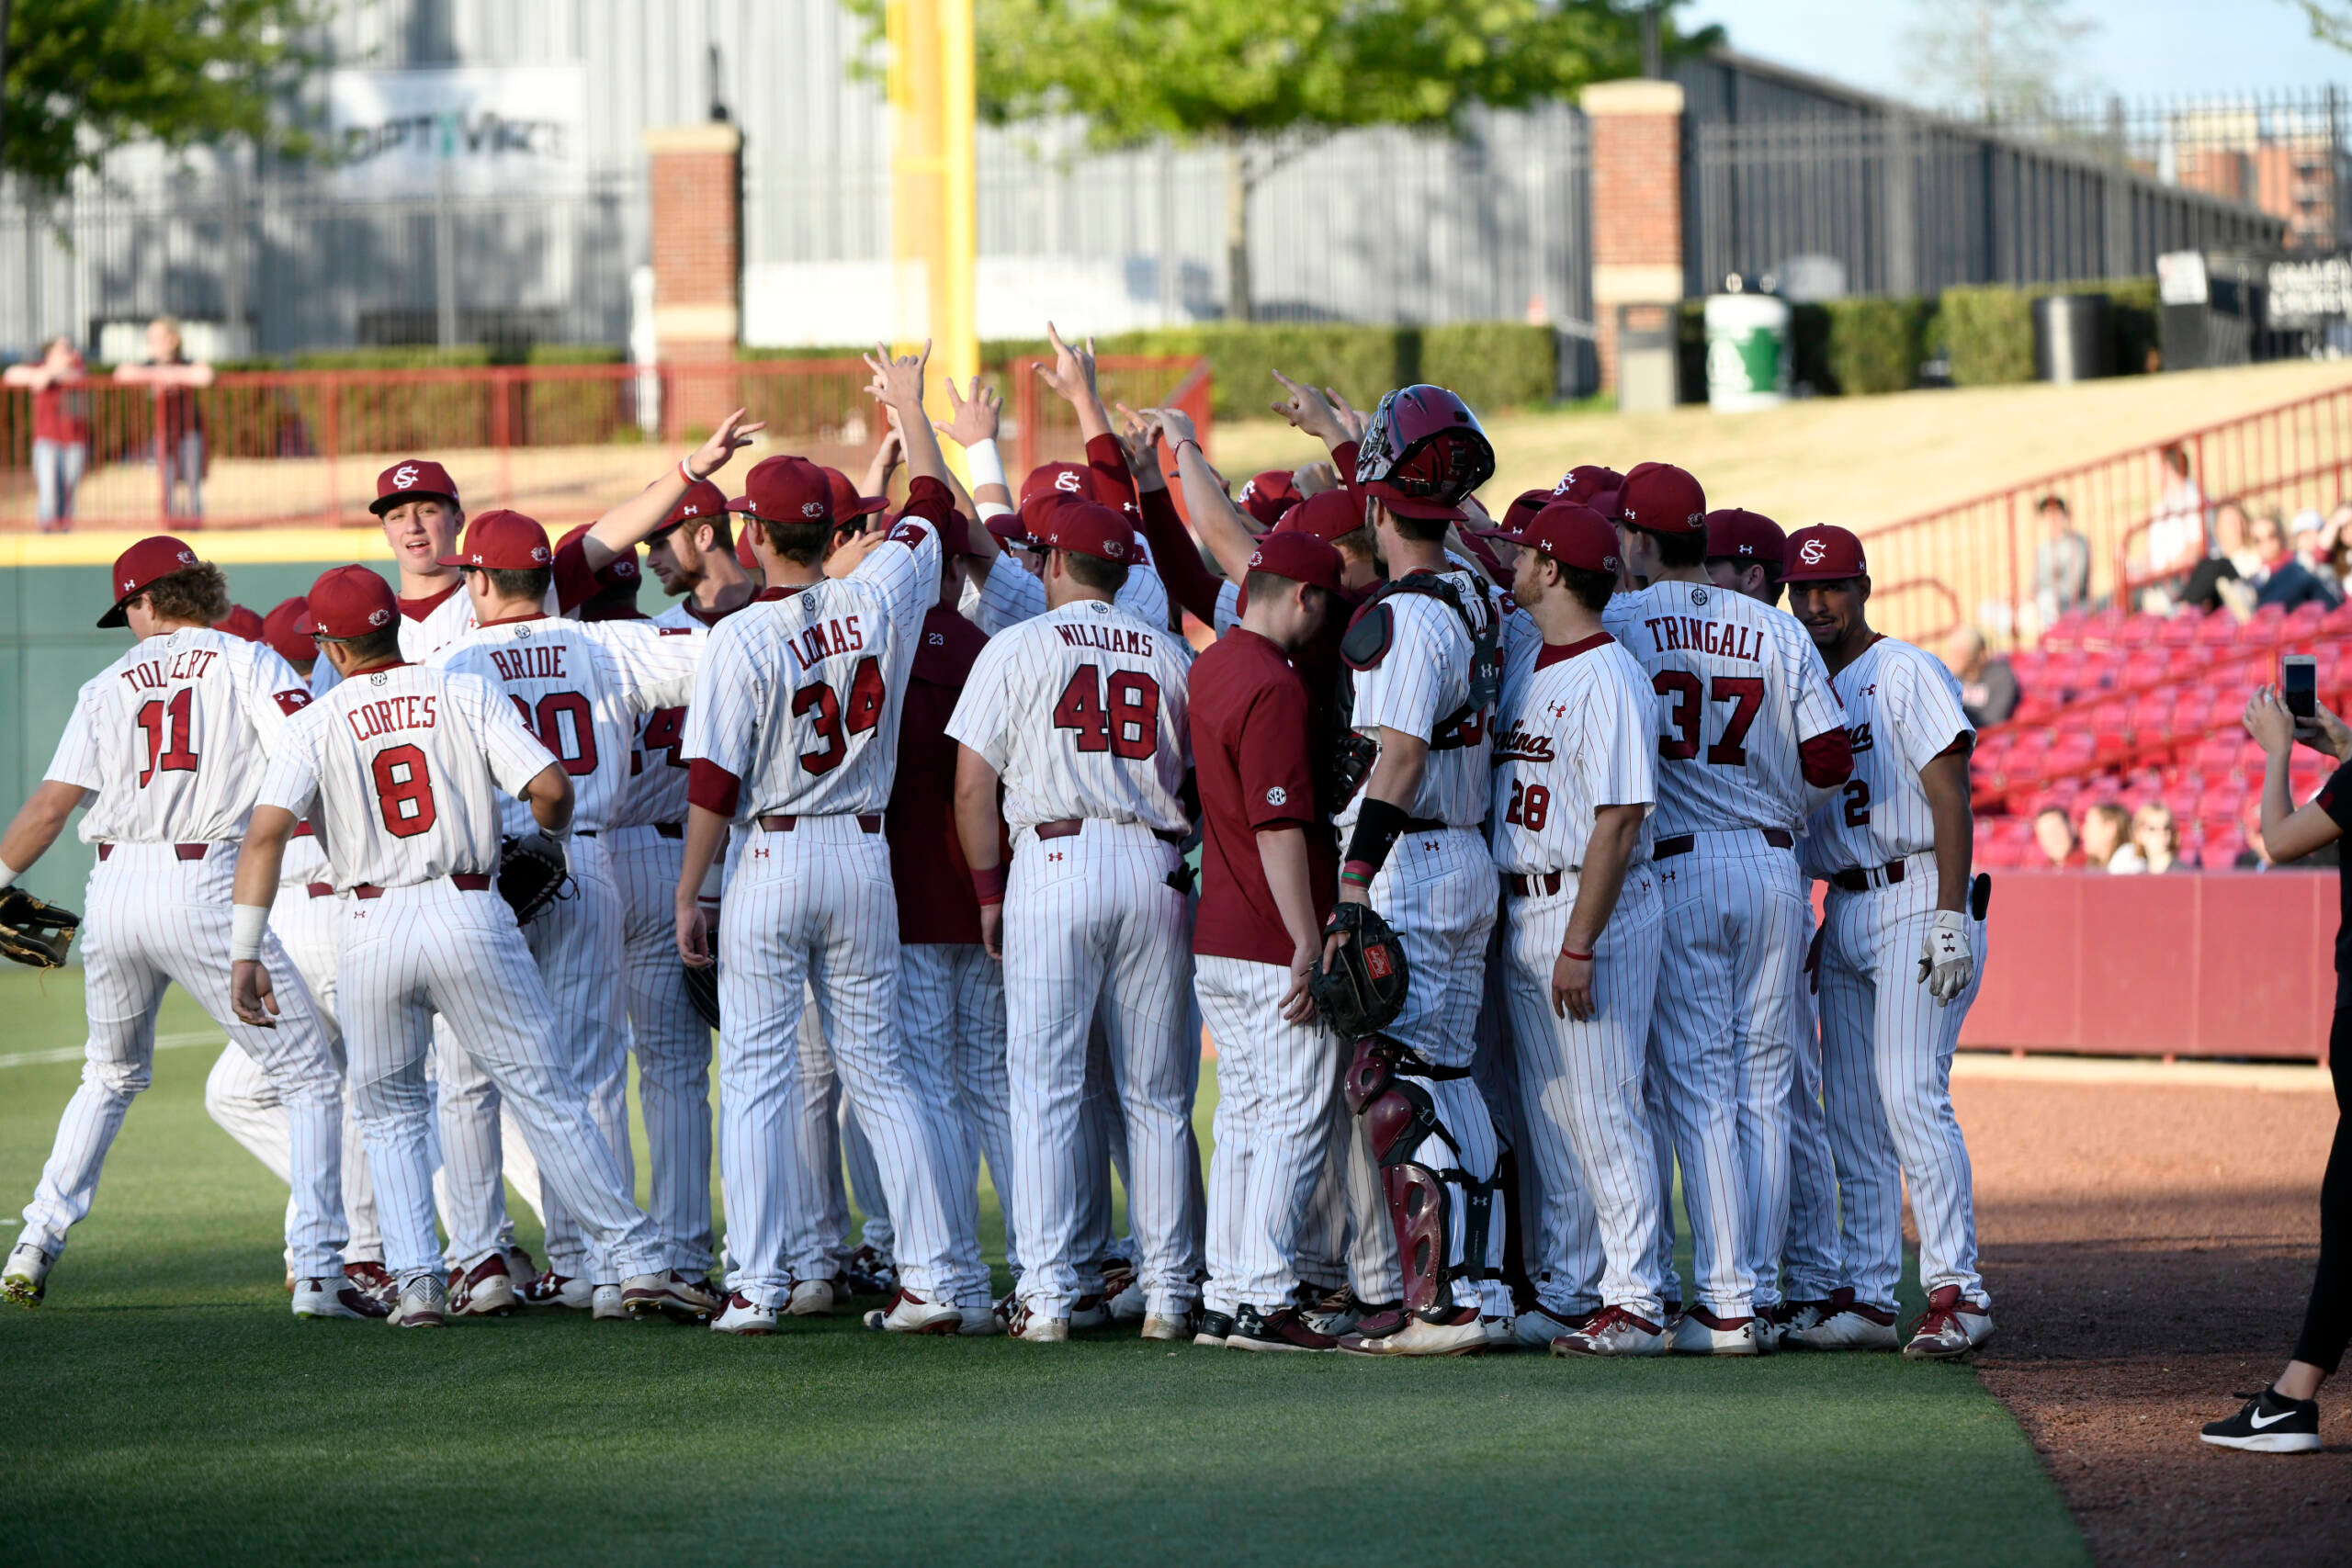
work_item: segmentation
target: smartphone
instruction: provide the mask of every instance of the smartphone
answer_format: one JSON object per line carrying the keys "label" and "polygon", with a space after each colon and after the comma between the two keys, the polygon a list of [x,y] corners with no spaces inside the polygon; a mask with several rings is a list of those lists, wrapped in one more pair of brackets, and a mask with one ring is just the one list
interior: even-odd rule
{"label": "smartphone", "polygon": [[2316,716],[2316,661],[2312,654],[2285,655],[2281,661],[2281,694],[2285,705],[2292,716],[2301,720],[2313,720]]}

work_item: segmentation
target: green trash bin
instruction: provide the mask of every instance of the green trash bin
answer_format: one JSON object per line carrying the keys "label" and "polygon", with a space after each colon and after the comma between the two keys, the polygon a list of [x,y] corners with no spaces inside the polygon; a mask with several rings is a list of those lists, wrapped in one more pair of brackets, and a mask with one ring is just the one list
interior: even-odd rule
{"label": "green trash bin", "polygon": [[1744,412],[1778,406],[1787,400],[1791,384],[1790,306],[1782,299],[1763,294],[1726,293],[1711,296],[1703,307],[1709,404],[1718,412]]}

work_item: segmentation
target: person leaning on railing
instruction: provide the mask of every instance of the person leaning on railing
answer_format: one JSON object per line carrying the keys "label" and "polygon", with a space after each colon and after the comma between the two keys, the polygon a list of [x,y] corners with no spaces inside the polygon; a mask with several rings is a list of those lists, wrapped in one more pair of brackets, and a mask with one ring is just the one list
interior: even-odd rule
{"label": "person leaning on railing", "polygon": [[[2309,1452],[2321,1448],[2315,1395],[2322,1382],[2335,1372],[2352,1334],[2352,1122],[2346,1114],[2352,1110],[2352,876],[2341,874],[2342,898],[2335,948],[2336,994],[2327,1055],[2340,1118],[2321,1188],[2319,1258],[2302,1330],[2285,1371],[2232,1417],[2204,1426],[2200,1437],[2209,1444],[2260,1452]],[[2298,740],[2340,761],[2352,761],[2352,729],[2323,705],[2315,720],[2298,724],[2273,686],[2256,690],[2244,712],[2244,727],[2266,752],[2261,809],[2261,837],[2275,860],[2293,860],[2339,839],[2352,823],[2352,767],[2338,768],[2310,804],[2295,808],[2290,787],[2290,761]]]}
{"label": "person leaning on railing", "polygon": [[[117,382],[156,387],[156,459],[160,467],[167,515],[196,520],[203,515],[202,484],[208,459],[204,414],[194,391],[212,385],[215,372],[209,364],[186,358],[178,321],[171,316],[158,316],[146,328],[149,363],[119,366],[114,373]],[[177,504],[181,488],[186,490],[186,505]]]}
{"label": "person leaning on railing", "polygon": [[29,390],[32,401],[32,457],[37,492],[37,522],[41,532],[59,532],[70,527],[75,491],[87,466],[90,442],[89,407],[85,362],[70,338],[61,335],[49,342],[39,364],[10,366],[5,370],[5,385]]}

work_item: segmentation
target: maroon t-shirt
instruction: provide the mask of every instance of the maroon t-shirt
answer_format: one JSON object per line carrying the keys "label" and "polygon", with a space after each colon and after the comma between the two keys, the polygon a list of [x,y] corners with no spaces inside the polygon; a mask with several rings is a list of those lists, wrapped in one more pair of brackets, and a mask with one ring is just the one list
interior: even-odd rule
{"label": "maroon t-shirt", "polygon": [[1306,684],[1274,644],[1247,628],[1234,627],[1195,660],[1189,682],[1189,717],[1204,827],[1202,896],[1195,921],[1194,953],[1288,965],[1295,949],[1272,895],[1254,836],[1261,829],[1294,826],[1306,832],[1309,882],[1318,922],[1329,915],[1336,896],[1336,849],[1328,827],[1317,820],[1309,753],[1310,705]]}
{"label": "maroon t-shirt", "polygon": [[90,439],[89,393],[85,384],[52,384],[32,392],[33,434],[36,439],[64,445],[87,445]]}
{"label": "maroon t-shirt", "polygon": [[945,728],[987,636],[950,606],[935,604],[927,610],[902,708],[897,772],[885,817],[902,943],[977,943],[981,940],[977,899],[954,824],[954,787],[959,748]]}

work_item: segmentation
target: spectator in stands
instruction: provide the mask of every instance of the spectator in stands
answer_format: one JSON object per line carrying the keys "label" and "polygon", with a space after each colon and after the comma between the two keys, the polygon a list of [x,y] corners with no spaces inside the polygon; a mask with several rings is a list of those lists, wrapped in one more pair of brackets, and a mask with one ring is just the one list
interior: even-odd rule
{"label": "spectator in stands", "polygon": [[2146,571],[2156,580],[2143,597],[2143,607],[2168,613],[2187,576],[2209,552],[2205,496],[2190,470],[2190,459],[2185,448],[2176,444],[2164,446],[2159,456],[2158,499],[2146,532]]}
{"label": "spectator in stands", "polygon": [[1941,653],[1942,660],[1960,685],[1963,714],[1978,728],[2005,722],[2014,711],[2019,699],[2019,685],[2007,658],[1988,656],[1986,640],[1974,626],[1963,626],[1951,632]]}
{"label": "spectator in stands", "polygon": [[2177,820],[2169,807],[2159,802],[2153,802],[2141,806],[2132,818],[2130,848],[2138,863],[2125,866],[2120,851],[2108,869],[2117,874],[2142,873],[2159,874],[2177,869],[2179,840]]}
{"label": "spectator in stands", "polygon": [[2258,793],[2248,795],[2241,810],[2241,834],[2246,845],[2233,861],[2234,870],[2291,870],[2331,869],[2340,864],[2341,844],[2333,841],[2284,866],[2272,860],[2261,830],[2261,800]]}
{"label": "spectator in stands", "polygon": [[[2219,609],[2232,592],[2222,585],[2240,581],[2258,563],[2247,542],[2247,517],[2244,508],[2234,501],[2225,501],[2215,506],[2213,522],[2214,551],[2193,568],[2177,595],[2181,602],[2210,612]],[[2240,598],[2236,609],[2250,615],[2252,604],[2250,591]]]}
{"label": "spectator in stands", "polygon": [[2256,570],[2245,577],[2255,587],[2256,606],[2275,604],[2290,612],[2308,603],[2332,608],[2341,602],[2341,594],[2304,566],[2295,554],[2282,522],[2275,512],[2255,516],[2249,528],[2249,545],[2259,560]]}
{"label": "spectator in stands", "polygon": [[2326,578],[2341,592],[2352,592],[2352,502],[2340,502],[2329,516],[2323,530],[2319,546],[2321,563],[2314,570]]}
{"label": "spectator in stands", "polygon": [[2064,808],[2053,806],[2045,807],[2035,816],[2032,833],[2049,869],[2072,869],[2083,863],[2074,827]]}
{"label": "spectator in stands", "polygon": [[48,343],[39,364],[9,366],[5,372],[5,384],[31,392],[31,457],[37,493],[37,522],[41,533],[62,532],[71,526],[75,491],[87,466],[90,446],[89,400],[85,362],[70,338],[61,335]]}
{"label": "spectator in stands", "polygon": [[2085,869],[2120,874],[2136,873],[2144,869],[2138,852],[2128,840],[2131,818],[2120,806],[2109,801],[2091,807],[2085,814],[2080,833]]}
{"label": "spectator in stands", "polygon": [[[213,367],[187,358],[178,321],[171,316],[159,316],[150,322],[146,334],[150,362],[119,367],[114,375],[118,381],[156,388],[156,459],[161,468],[167,516],[199,520],[203,514],[202,485],[207,461],[205,421],[196,390],[213,385]],[[179,502],[184,488],[187,503]]]}
{"label": "spectator in stands", "polygon": [[2066,501],[2055,493],[2043,496],[2037,508],[2045,535],[2036,547],[2033,590],[2041,625],[2046,627],[2070,610],[2088,607],[2091,556],[2088,539],[2073,525]]}
{"label": "spectator in stands", "polygon": [[2332,577],[2326,570],[2329,531],[2325,521],[2316,508],[2304,508],[2295,513],[2290,525],[2290,534],[2297,559],[2308,570],[2334,583]]}

